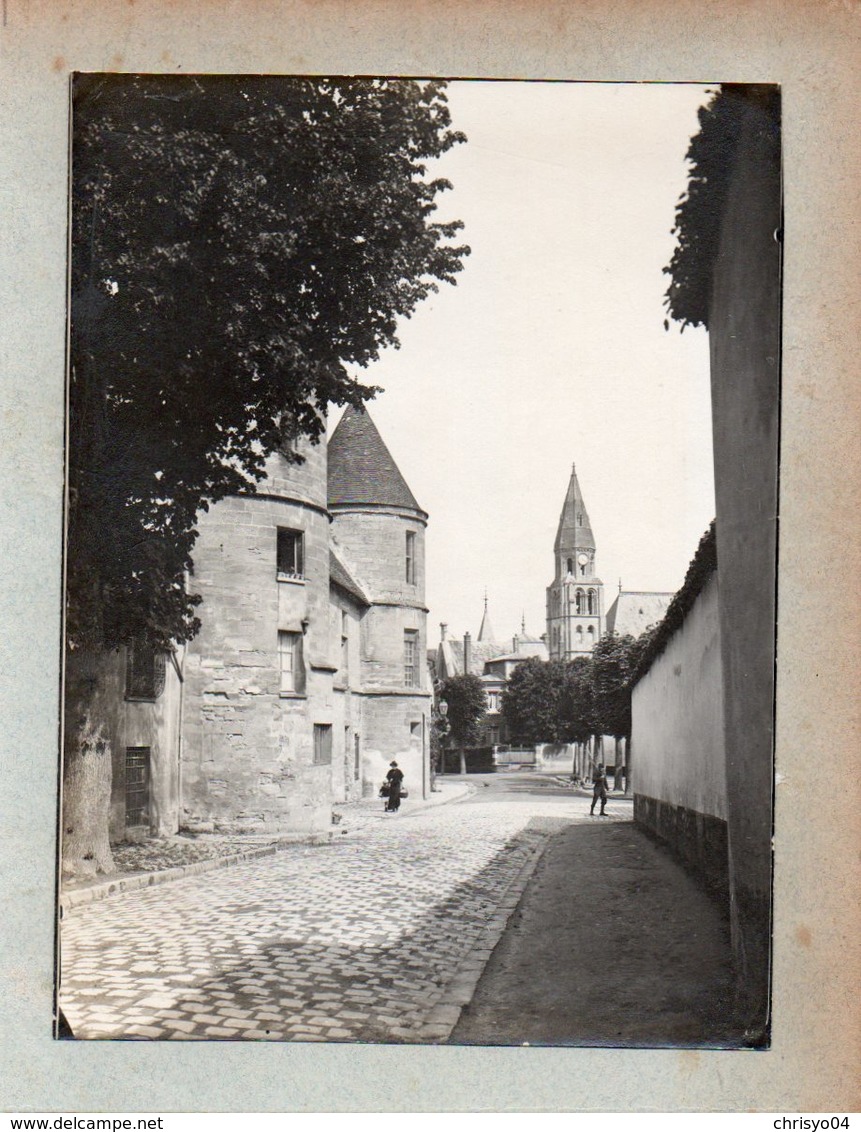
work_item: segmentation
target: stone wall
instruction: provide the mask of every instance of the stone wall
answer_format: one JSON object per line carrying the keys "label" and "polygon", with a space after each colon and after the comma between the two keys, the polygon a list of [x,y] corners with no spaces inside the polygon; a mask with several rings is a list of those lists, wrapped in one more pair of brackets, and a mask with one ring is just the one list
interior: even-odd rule
{"label": "stone wall", "polygon": [[[364,737],[363,700],[361,693],[361,638],[362,618],[366,610],[337,587],[332,586],[330,593],[330,639],[332,643],[333,662],[338,665],[334,676],[335,748],[333,772],[333,796],[335,801],[353,801],[363,796],[362,747]],[[359,757],[356,761],[356,737],[359,741]],[[346,644],[342,642],[345,628]]]}
{"label": "stone wall", "polygon": [[[147,835],[166,836],[177,832],[179,825],[179,786],[178,763],[180,709],[183,689],[176,669],[168,658],[165,665],[164,688],[152,702],[126,699],[126,648],[91,659],[98,676],[94,686],[90,681],[91,669],[85,660],[83,666],[71,659],[67,665],[65,694],[70,702],[87,698],[90,688],[96,688],[92,709],[93,717],[99,720],[111,750],[111,797],[109,821],[109,837],[112,843]],[[149,755],[150,804],[148,824],[129,831],[126,822],[126,762],[127,748],[147,748]],[[75,735],[67,734],[64,741],[68,744],[75,741]],[[79,683],[87,679],[86,691]]]}
{"label": "stone wall", "polygon": [[[277,455],[270,460],[268,480],[256,497],[227,497],[200,518],[192,587],[202,595],[201,632],[189,646],[185,667],[186,683],[183,719],[182,824],[189,827],[247,831],[278,830],[313,834],[329,829],[331,799],[343,786],[343,714],[336,712],[333,682],[341,640],[333,641],[330,633],[328,516],[325,510],[326,475],[325,446],[305,446],[306,464],[298,469]],[[277,528],[300,530],[304,533],[304,580],[287,580],[277,577]],[[282,693],[278,640],[279,630],[300,634],[303,683],[293,695]],[[332,763],[314,764],[314,724],[332,727]]]}
{"label": "stone wall", "polygon": [[[344,507],[333,507],[333,530],[340,544],[346,548],[349,564],[354,565],[360,582],[372,600],[424,605],[425,583],[425,520],[416,514],[394,508]],[[415,584],[406,581],[406,535],[408,531],[415,534]]]}
{"label": "stone wall", "polygon": [[[407,776],[413,798],[429,794],[429,745],[427,734],[431,698],[427,668],[426,609],[424,605],[425,558],[423,518],[397,508],[335,508],[333,525],[336,536],[372,604],[361,620],[361,670],[363,738],[363,789],[366,796],[375,793],[391,759],[397,760]],[[405,670],[405,632],[415,632],[415,684],[407,686]],[[415,583],[406,579],[406,532],[411,531],[415,537]]]}
{"label": "stone wall", "polygon": [[726,735],[731,914],[736,965],[739,971],[740,1013],[753,1040],[767,1032],[771,902],[775,619],[779,405],[781,172],[779,132],[774,118],[776,94],[751,95],[744,110],[740,141],[722,224],[719,250],[713,274],[709,315],[719,571]]}
{"label": "stone wall", "polygon": [[632,697],[632,773],[635,820],[663,840],[714,889],[727,891],[727,806],[723,706],[723,684],[718,579],[715,573],[698,595],[684,622],[636,685]]}

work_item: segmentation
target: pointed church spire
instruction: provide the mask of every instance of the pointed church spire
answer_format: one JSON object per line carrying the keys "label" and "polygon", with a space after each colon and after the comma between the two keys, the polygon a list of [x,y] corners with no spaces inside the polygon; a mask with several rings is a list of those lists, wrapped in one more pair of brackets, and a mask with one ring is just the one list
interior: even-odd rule
{"label": "pointed church spire", "polygon": [[576,472],[576,467],[572,463],[572,470],[558,526],[554,549],[557,554],[583,549],[595,550],[595,542]]}
{"label": "pointed church spire", "polygon": [[488,611],[488,604],[487,591],[485,590],[483,615],[477,639],[480,642],[493,642],[495,638]]}

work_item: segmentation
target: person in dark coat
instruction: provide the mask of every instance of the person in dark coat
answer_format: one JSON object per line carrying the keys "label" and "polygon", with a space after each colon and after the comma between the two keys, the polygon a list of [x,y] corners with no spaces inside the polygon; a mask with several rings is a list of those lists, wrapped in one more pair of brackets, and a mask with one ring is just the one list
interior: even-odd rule
{"label": "person in dark coat", "polygon": [[389,812],[395,812],[399,809],[401,798],[401,792],[404,775],[398,766],[397,761],[392,761],[386,776],[386,780],[389,785],[389,794],[385,809]]}
{"label": "person in dark coat", "polygon": [[608,785],[603,765],[599,765],[593,777],[593,796],[589,814],[594,815],[595,804],[600,798],[600,816],[605,815],[605,807],[607,799]]}

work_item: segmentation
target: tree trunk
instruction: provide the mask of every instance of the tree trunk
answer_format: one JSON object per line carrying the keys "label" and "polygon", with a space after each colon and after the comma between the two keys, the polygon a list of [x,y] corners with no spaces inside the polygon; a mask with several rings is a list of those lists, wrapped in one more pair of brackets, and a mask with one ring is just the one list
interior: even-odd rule
{"label": "tree trunk", "polygon": [[104,679],[103,666],[95,656],[67,655],[65,691],[65,713],[61,839],[62,872],[64,876],[78,878],[114,872],[114,864],[109,842],[109,824],[112,778],[112,751],[98,707]]}
{"label": "tree trunk", "polygon": [[620,765],[619,758],[619,737],[614,735],[614,782],[613,787],[614,791],[618,788],[619,780],[619,769]]}
{"label": "tree trunk", "polygon": [[459,747],[460,763],[460,771],[461,775],[465,776],[467,774],[465,748],[461,746]]}
{"label": "tree trunk", "polygon": [[631,735],[625,736],[625,794],[629,794],[631,777]]}

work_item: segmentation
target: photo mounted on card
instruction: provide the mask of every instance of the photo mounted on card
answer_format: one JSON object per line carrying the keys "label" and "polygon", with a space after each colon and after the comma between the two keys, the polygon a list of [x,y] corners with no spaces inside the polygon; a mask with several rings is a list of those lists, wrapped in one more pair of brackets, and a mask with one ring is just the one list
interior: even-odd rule
{"label": "photo mounted on card", "polygon": [[55,1031],[60,1038],[726,1048],[768,1046],[781,280],[780,89],[774,85],[76,73],[72,81],[70,309],[58,1004]]}

